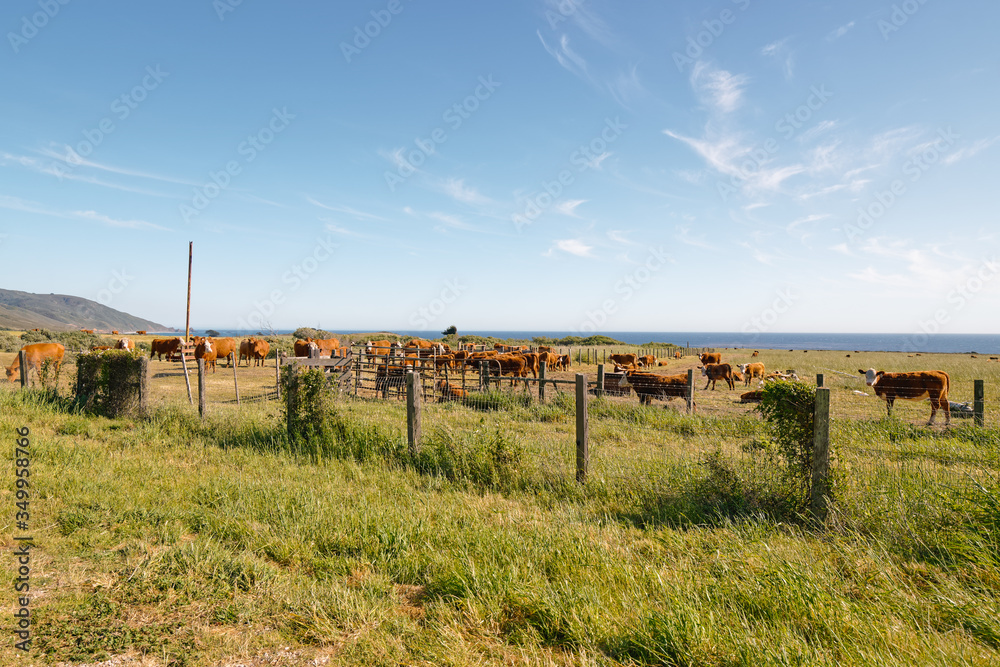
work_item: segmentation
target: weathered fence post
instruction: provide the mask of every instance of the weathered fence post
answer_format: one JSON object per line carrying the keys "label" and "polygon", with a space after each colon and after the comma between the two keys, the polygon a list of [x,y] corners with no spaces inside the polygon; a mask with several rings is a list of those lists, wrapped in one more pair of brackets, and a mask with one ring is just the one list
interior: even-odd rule
{"label": "weathered fence post", "polygon": [[139,387],[138,385],[139,395],[139,410],[141,415],[146,416],[149,414],[148,408],[149,402],[149,365],[150,359],[143,355],[139,360],[140,366]]}
{"label": "weathered fence post", "polygon": [[186,362],[186,358],[184,354],[184,350],[181,348],[180,353],[182,366],[184,373],[187,392],[189,400],[189,405],[193,405],[193,402],[191,386],[188,368]]}
{"label": "weathered fence post", "polygon": [[686,394],[687,412],[690,413],[694,410],[694,395],[695,391],[694,380],[694,369],[688,369],[687,374],[687,383]]}
{"label": "weathered fence post", "polygon": [[283,353],[279,353],[276,349],[275,353],[276,363],[275,370],[276,368],[276,388],[277,400],[281,400],[281,393],[280,370],[281,362]]}
{"label": "weathered fence post", "polygon": [[541,361],[539,365],[539,401],[542,402],[545,400],[545,385],[547,365],[547,361]]}
{"label": "weathered fence post", "polygon": [[829,484],[829,427],[830,405],[830,388],[821,387],[816,390],[814,417],[813,460],[811,486],[811,511],[814,518],[821,523],[825,522],[828,512]]}
{"label": "weathered fence post", "polygon": [[821,388],[824,387],[825,378],[823,373],[818,373],[816,376],[816,384],[817,388]]}
{"label": "weathered fence post", "polygon": [[205,413],[205,406],[206,402],[205,389],[205,362],[203,358],[197,360],[198,374],[198,392],[199,400],[198,404],[200,417],[204,419]]}
{"label": "weathered fence post", "polygon": [[488,362],[482,359],[479,363],[479,383],[481,391],[489,391],[488,380]]}
{"label": "weathered fence post", "polygon": [[27,366],[27,353],[22,349],[18,354],[19,364],[20,384],[22,389],[27,388],[29,384],[29,370]]}
{"label": "weathered fence post", "polygon": [[585,374],[576,374],[576,480],[580,483],[585,483],[589,465],[589,432],[587,406],[587,386]]}
{"label": "weathered fence post", "polygon": [[984,406],[985,402],[984,381],[980,379],[974,381],[974,400],[973,404],[974,414],[974,424],[977,426],[984,426]]}
{"label": "weathered fence post", "polygon": [[234,379],[234,386],[236,395],[237,405],[240,406],[241,404],[237,376],[236,365],[232,363],[232,367]]}
{"label": "weathered fence post", "polygon": [[419,452],[419,444],[421,436],[421,395],[420,388],[417,382],[417,371],[409,370],[406,376],[407,408],[407,435],[410,454],[416,456]]}
{"label": "weathered fence post", "polygon": [[605,383],[605,364],[599,364],[597,371],[597,379],[596,396],[600,397],[604,395]]}

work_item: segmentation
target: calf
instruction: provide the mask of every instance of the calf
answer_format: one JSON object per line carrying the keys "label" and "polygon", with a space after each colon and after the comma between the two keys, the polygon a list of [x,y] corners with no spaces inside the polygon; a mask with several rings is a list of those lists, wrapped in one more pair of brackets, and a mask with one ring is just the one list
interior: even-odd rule
{"label": "calf", "polygon": [[633,353],[627,354],[611,354],[608,358],[612,363],[620,365],[627,368],[636,369],[638,368],[638,363],[639,359],[637,355]]}
{"label": "calf", "polygon": [[714,364],[721,364],[721,353],[715,352],[713,353],[702,353],[699,358],[703,365]]}
{"label": "calf", "polygon": [[739,364],[740,371],[744,374],[745,386],[749,386],[750,383],[754,378],[759,377],[762,381],[766,373],[764,363]]}
{"label": "calf", "polygon": [[439,379],[435,385],[435,392],[440,394],[439,402],[462,400],[467,397],[467,392],[459,387],[452,385],[443,379]]}
{"label": "calf", "polygon": [[620,389],[632,388],[638,396],[641,404],[651,404],[653,398],[668,400],[675,397],[688,398],[687,374],[665,375],[633,370],[628,370],[617,384]]}
{"label": "calf", "polygon": [[927,425],[933,425],[938,409],[944,409],[946,425],[950,425],[950,413],[948,395],[950,379],[947,373],[939,370],[908,372],[888,373],[871,368],[865,371],[859,369],[859,373],[865,377],[866,382],[887,405],[887,415],[891,415],[892,406],[896,399],[917,400],[928,397],[931,403],[931,414]]}
{"label": "calf", "polygon": [[706,391],[710,383],[714,392],[716,380],[724,379],[728,385],[730,389],[735,389],[735,384],[732,375],[732,371],[731,367],[728,363],[724,364],[720,363],[714,364],[709,363],[701,368],[703,376],[708,378],[705,389]]}
{"label": "calf", "polygon": [[213,373],[216,371],[216,363],[217,355],[211,339],[201,339],[201,342],[195,347],[195,360],[203,359],[205,363],[205,369],[207,370],[210,365]]}
{"label": "calf", "polygon": [[270,345],[267,340],[253,338],[255,339],[251,339],[251,347],[250,351],[254,360],[254,366],[264,366],[264,362],[270,351]]}
{"label": "calf", "polygon": [[178,337],[166,339],[154,339],[151,343],[151,352],[150,359],[157,355],[158,360],[162,360],[164,354],[167,355],[168,362],[173,356],[178,353],[182,345],[182,339]]}
{"label": "calf", "polygon": [[645,355],[638,358],[638,362],[640,366],[647,367],[651,367],[655,365],[657,361],[655,355]]}

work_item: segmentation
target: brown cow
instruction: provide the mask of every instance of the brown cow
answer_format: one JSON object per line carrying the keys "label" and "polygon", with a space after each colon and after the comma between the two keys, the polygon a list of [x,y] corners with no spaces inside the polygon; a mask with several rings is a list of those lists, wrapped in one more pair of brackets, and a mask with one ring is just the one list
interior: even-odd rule
{"label": "brown cow", "polygon": [[632,352],[628,354],[611,354],[608,358],[612,363],[620,365],[627,368],[638,369],[638,356]]}
{"label": "brown cow", "polygon": [[340,348],[340,343],[338,339],[334,338],[328,339],[314,339],[311,341],[319,347],[321,356],[324,354],[331,357],[335,354],[333,353]]}
{"label": "brown cow", "polygon": [[755,350],[752,354],[751,357],[754,358],[758,357],[760,352]]}
{"label": "brown cow", "polygon": [[553,348],[550,346],[538,346],[537,351],[540,352],[553,352]]}
{"label": "brown cow", "polygon": [[702,375],[708,378],[704,391],[708,389],[710,383],[714,392],[716,380],[724,379],[728,385],[730,389],[735,389],[735,384],[732,375],[732,368],[728,363],[724,364],[707,364],[701,368]]}
{"label": "brown cow", "polygon": [[891,410],[895,399],[918,400],[929,396],[932,409],[928,425],[933,425],[938,408],[945,411],[946,426],[950,424],[950,404],[948,398],[950,379],[947,373],[941,370],[888,373],[871,368],[865,371],[859,369],[859,373],[865,376],[866,382],[887,405],[887,415],[891,416]]}
{"label": "brown cow", "polygon": [[540,357],[539,353],[520,352],[519,355],[525,358],[526,364],[526,374],[529,370],[532,374],[536,379],[538,376]]}
{"label": "brown cow", "polygon": [[158,356],[158,360],[162,360],[163,354],[167,355],[168,362],[173,356],[178,353],[181,347],[183,342],[180,337],[165,339],[154,339],[151,343],[151,351],[150,360],[154,356]]}
{"label": "brown cow", "polygon": [[254,359],[254,365],[264,366],[264,362],[270,350],[270,345],[268,341],[254,338],[252,340],[251,353]]}
{"label": "brown cow", "polygon": [[239,348],[238,360],[237,365],[242,364],[243,359],[246,358],[248,367],[249,367],[252,354],[252,345],[255,338],[249,338],[241,341]]}
{"label": "brown cow", "polygon": [[569,370],[571,363],[571,358],[569,354],[563,354],[565,355],[560,355],[559,362],[560,367],[564,370]]}
{"label": "brown cow", "polygon": [[132,351],[134,351],[134,344],[132,340],[128,338],[122,338],[117,341],[113,349]]}
{"label": "brown cow", "polygon": [[682,359],[682,356],[680,352],[678,351],[677,350],[674,354],[674,358],[680,360],[678,359]]}
{"label": "brown cow", "polygon": [[715,364],[721,364],[721,353],[716,352],[712,353],[706,353],[701,354],[699,358],[702,364],[702,365]]}
{"label": "brown cow", "polygon": [[136,335],[146,335],[147,331],[145,330],[136,330]]}
{"label": "brown cow", "polygon": [[[23,346],[20,351],[25,351],[28,375],[33,367],[41,380],[41,369],[44,362],[50,359],[54,364],[54,370],[58,373],[65,351],[64,345],[56,343],[36,343]],[[12,365],[6,368],[7,379],[12,382],[19,381],[20,377],[20,355],[14,357]]]}
{"label": "brown cow", "polygon": [[387,356],[397,348],[398,344],[385,340],[379,340],[377,341],[368,341],[366,345],[365,352],[369,363],[374,364],[377,356]]}
{"label": "brown cow", "polygon": [[755,362],[757,363],[744,364],[740,364],[739,367],[741,371],[745,376],[745,386],[748,386],[753,378],[759,377],[763,380],[765,373],[765,367],[763,363]]}
{"label": "brown cow", "polygon": [[231,337],[224,338],[217,338],[211,339],[215,350],[217,359],[223,359],[228,358],[229,362],[231,368],[236,360],[236,356],[239,349],[235,339]]}
{"label": "brown cow", "polygon": [[211,338],[202,338],[200,342],[196,345],[195,352],[195,360],[203,359],[205,363],[205,370],[211,367],[213,374],[216,370],[216,363],[217,355]]}
{"label": "brown cow", "polygon": [[319,348],[311,338],[308,338],[304,340],[295,340],[293,344],[294,356],[297,357],[308,357],[311,348]]}
{"label": "brown cow", "polygon": [[644,355],[638,358],[639,365],[645,367],[651,367],[656,365],[657,359],[654,355]]}
{"label": "brown cow", "polygon": [[464,390],[449,383],[443,379],[439,379],[435,385],[435,391],[440,394],[439,402],[460,400],[466,398],[467,392]]}
{"label": "brown cow", "polygon": [[381,392],[383,399],[387,398],[389,388],[393,387],[397,389],[397,395],[401,393],[406,384],[406,375],[407,369],[403,366],[381,364],[376,367],[375,388],[376,393]]}
{"label": "brown cow", "polygon": [[687,374],[663,375],[648,372],[633,370],[628,370],[619,382],[618,386],[623,389],[631,387],[639,397],[641,404],[651,405],[653,398],[667,400],[675,397],[688,398]]}

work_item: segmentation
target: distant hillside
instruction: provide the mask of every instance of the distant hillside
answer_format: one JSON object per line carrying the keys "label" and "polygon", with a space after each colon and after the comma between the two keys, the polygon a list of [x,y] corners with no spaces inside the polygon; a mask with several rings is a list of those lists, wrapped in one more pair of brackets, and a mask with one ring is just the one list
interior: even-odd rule
{"label": "distant hillside", "polygon": [[116,310],[91,300],[73,296],[52,294],[47,295],[0,289],[0,328],[20,330],[43,328],[55,331],[86,329],[130,331],[140,330],[155,331],[173,331],[169,327]]}

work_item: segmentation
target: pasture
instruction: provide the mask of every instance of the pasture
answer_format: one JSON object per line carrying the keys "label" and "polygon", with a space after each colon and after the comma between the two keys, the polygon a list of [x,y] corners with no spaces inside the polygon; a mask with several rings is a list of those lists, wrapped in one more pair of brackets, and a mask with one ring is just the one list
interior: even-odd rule
{"label": "pasture", "polygon": [[[751,406],[737,402],[744,388],[703,391],[704,379],[696,378],[698,411],[686,415],[679,400],[640,407],[634,395],[591,402],[591,473],[585,486],[574,482],[573,402],[569,393],[550,391],[544,405],[507,386],[494,399],[504,410],[483,410],[471,403],[424,404],[424,458],[406,457],[405,408],[401,401],[342,396],[335,405],[339,447],[315,459],[289,450],[274,390],[274,367],[238,368],[242,406],[235,403],[232,371],[223,364],[206,380],[209,408],[204,422],[188,404],[180,363],[151,362],[153,418],[141,422],[76,415],[60,398],[8,389],[0,394],[4,432],[26,425],[32,429],[32,525],[38,547],[32,571],[36,608],[34,664],[85,664],[117,656],[152,665],[376,664],[985,665],[1000,663],[1000,365],[985,357],[761,350],[766,369],[794,370],[806,382],[822,372],[832,392],[832,446],[838,483],[828,527],[818,530],[789,509],[787,484],[765,455],[766,428]],[[939,368],[951,374],[951,401],[971,400],[973,378],[987,382],[986,428],[960,420],[927,428],[928,402],[898,402],[890,420],[856,371],[870,367],[894,371]],[[688,356],[655,370],[677,374],[698,364]],[[726,363],[750,362],[749,351],[720,350]],[[555,378],[596,374],[596,364],[575,366]],[[0,649],[3,662],[15,661],[11,641]],[[73,374],[68,364],[61,377],[64,396]]]}

